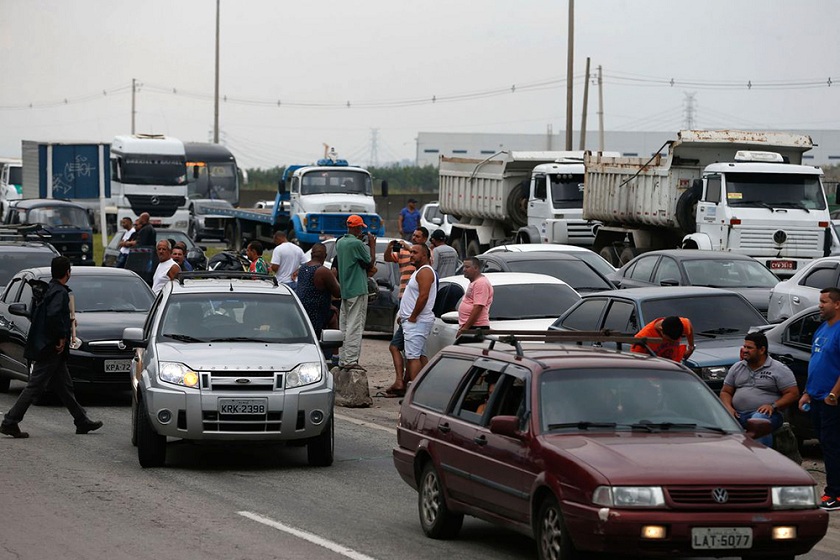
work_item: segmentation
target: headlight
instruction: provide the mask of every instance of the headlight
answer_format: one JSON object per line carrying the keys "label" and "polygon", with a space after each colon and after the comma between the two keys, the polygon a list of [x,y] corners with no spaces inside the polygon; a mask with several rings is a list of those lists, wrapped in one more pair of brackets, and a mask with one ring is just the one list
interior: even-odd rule
{"label": "headlight", "polygon": [[291,388],[303,386],[319,382],[322,378],[322,369],[320,363],[315,362],[311,363],[304,363],[299,365],[286,375],[286,388]]}
{"label": "headlight", "polygon": [[176,221],[173,225],[174,230],[175,229],[185,229],[189,226],[187,221]]}
{"label": "headlight", "polygon": [[198,386],[198,377],[197,373],[193,371],[183,364],[174,362],[161,362],[160,367],[159,378],[165,382],[177,385],[194,388]]}
{"label": "headlight", "polygon": [[697,370],[701,379],[707,382],[720,380],[721,381],[725,378],[728,371],[728,366],[713,366],[711,367],[702,367]]}
{"label": "headlight", "polygon": [[82,252],[86,253],[90,251],[90,247],[87,245],[82,245],[81,250]]}
{"label": "headlight", "polygon": [[782,486],[778,487],[772,487],[771,491],[772,495],[772,504],[774,509],[812,509],[818,506],[816,493],[813,486]]}
{"label": "headlight", "polygon": [[307,229],[311,229],[316,230],[319,228],[319,216],[317,215],[310,215],[308,218],[308,227],[305,223],[305,227],[307,227]]}
{"label": "headlight", "polygon": [[593,504],[610,507],[627,508],[659,507],[664,505],[664,495],[661,487],[656,486],[646,487],[619,487],[599,486],[593,494]]}

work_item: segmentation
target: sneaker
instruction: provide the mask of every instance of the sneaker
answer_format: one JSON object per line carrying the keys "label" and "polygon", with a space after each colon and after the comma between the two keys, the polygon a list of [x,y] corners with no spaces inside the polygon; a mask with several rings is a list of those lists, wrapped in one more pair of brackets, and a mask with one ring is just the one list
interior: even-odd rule
{"label": "sneaker", "polygon": [[104,422],[100,421],[92,421],[88,420],[83,423],[76,426],[76,434],[86,434],[92,431],[94,431],[102,427]]}
{"label": "sneaker", "polygon": [[0,424],[0,433],[10,436],[14,438],[28,438],[29,434],[26,432],[22,432],[17,424]]}
{"label": "sneaker", "polygon": [[827,495],[824,495],[821,500],[820,508],[829,511],[836,510],[840,510],[840,500],[836,497],[831,497]]}

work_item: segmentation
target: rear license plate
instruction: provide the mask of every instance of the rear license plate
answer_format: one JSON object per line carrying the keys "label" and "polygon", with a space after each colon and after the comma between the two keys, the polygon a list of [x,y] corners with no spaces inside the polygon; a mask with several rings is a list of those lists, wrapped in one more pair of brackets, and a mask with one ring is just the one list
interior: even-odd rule
{"label": "rear license plate", "polygon": [[795,270],[797,265],[796,261],[787,261],[775,260],[767,261],[768,268],[772,270]]}
{"label": "rear license plate", "polygon": [[691,532],[693,549],[747,549],[752,547],[752,528],[724,527],[715,527],[713,528],[692,528]]}
{"label": "rear license plate", "polygon": [[107,373],[112,373],[129,372],[131,368],[131,360],[104,360],[104,371]]}
{"label": "rear license plate", "polygon": [[261,414],[266,414],[267,399],[231,399],[221,398],[218,403],[218,410],[220,414],[248,415]]}

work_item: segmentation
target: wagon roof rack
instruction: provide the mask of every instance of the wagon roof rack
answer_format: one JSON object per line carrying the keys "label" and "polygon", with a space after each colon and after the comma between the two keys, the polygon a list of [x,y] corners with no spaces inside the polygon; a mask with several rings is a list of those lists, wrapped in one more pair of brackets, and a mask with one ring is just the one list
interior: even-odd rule
{"label": "wagon roof rack", "polygon": [[18,240],[26,241],[37,240],[43,241],[51,239],[51,235],[49,231],[45,229],[43,225],[39,223],[31,224],[10,224],[0,225],[0,240]]}
{"label": "wagon roof rack", "polygon": [[513,346],[516,350],[516,356],[524,356],[521,342],[560,342],[580,344],[587,342],[609,342],[617,344],[617,348],[621,352],[623,344],[639,345],[645,348],[650,355],[656,355],[648,344],[661,342],[662,338],[646,337],[638,337],[634,334],[614,331],[607,329],[600,331],[564,331],[542,330],[523,330],[519,331],[475,329],[466,331],[454,341],[456,345],[470,343],[490,341],[488,350],[492,350],[497,342]]}
{"label": "wagon roof rack", "polygon": [[269,274],[264,274],[242,271],[192,271],[190,272],[180,272],[177,278],[180,285],[184,285],[185,280],[218,279],[256,280],[271,282],[275,286],[279,285],[276,276]]}

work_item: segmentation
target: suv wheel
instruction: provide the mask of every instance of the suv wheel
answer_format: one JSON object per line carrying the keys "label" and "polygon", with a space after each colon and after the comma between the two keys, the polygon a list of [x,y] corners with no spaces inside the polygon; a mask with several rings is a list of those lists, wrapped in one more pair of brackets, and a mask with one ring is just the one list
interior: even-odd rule
{"label": "suv wheel", "polygon": [[540,560],[572,560],[579,557],[568,534],[558,502],[552,495],[544,499],[541,504],[536,522],[536,538],[538,546],[538,556]]}
{"label": "suv wheel", "polygon": [[320,435],[313,438],[307,443],[307,453],[309,466],[328,466],[332,465],[334,458],[334,424],[332,416],[328,421],[323,431]]}
{"label": "suv wheel", "polygon": [[164,466],[166,453],[166,437],[158,434],[153,427],[144,403],[140,400],[137,405],[139,410],[138,419],[137,437],[138,457],[141,467],[146,468]]}
{"label": "suv wheel", "polygon": [[446,504],[442,484],[433,464],[429,461],[425,465],[421,476],[418,497],[418,506],[421,525],[424,532],[428,537],[436,539],[446,539],[455,538],[460,530],[463,523],[463,515],[450,512]]}

